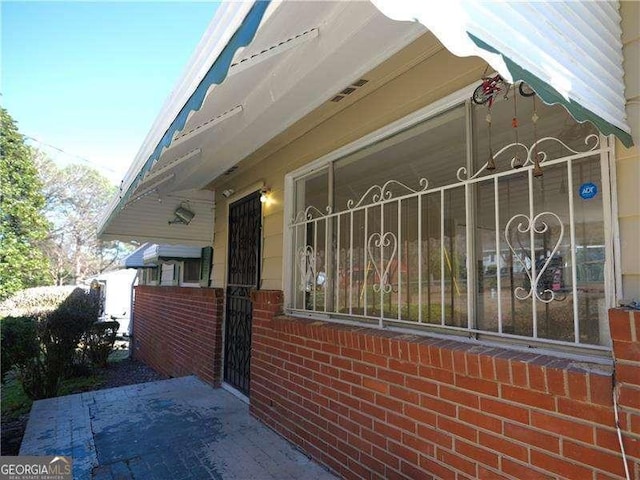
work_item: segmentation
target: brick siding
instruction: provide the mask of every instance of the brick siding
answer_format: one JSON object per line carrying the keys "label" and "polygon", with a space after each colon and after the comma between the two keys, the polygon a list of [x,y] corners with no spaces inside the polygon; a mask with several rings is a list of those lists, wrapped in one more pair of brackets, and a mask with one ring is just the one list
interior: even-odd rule
{"label": "brick siding", "polygon": [[[253,344],[251,371],[251,413],[346,479],[400,478],[421,479],[539,479],[543,478],[598,479],[621,479],[625,473],[616,432],[612,397],[613,373],[610,366],[576,362],[560,358],[474,344],[289,317],[281,315],[283,297],[280,291],[254,291]],[[615,352],[622,428],[631,478],[640,478],[640,314],[612,309],[610,319]]]}
{"label": "brick siding", "polygon": [[134,357],[142,361],[163,374],[174,377],[194,374],[213,386],[220,385],[222,334],[223,289],[149,286],[135,286],[133,349]]}

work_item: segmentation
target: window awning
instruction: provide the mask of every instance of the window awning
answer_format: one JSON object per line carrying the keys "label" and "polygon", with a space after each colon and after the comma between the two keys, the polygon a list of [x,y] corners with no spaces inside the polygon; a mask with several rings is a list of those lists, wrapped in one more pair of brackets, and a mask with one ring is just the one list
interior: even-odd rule
{"label": "window awning", "polygon": [[124,268],[129,268],[136,269],[141,268],[152,267],[156,265],[145,264],[143,258],[144,251],[148,248],[150,244],[145,243],[140,246],[133,252],[129,255],[123,259],[123,264]]}
{"label": "window awning", "polygon": [[173,261],[181,261],[185,259],[197,259],[201,258],[201,248],[197,247],[180,245],[161,245],[153,244],[143,251],[143,263],[147,266],[151,263],[156,264],[161,260],[166,262]]}
{"label": "window awning", "polygon": [[382,13],[395,20],[418,21],[429,29],[449,51],[458,56],[480,56],[510,83],[522,80],[531,86],[546,104],[563,104],[577,121],[591,121],[604,135],[615,134],[627,148],[633,145],[630,127],[626,121],[620,17],[618,1],[602,2],[549,1],[518,2],[467,0],[448,0],[437,5],[422,1],[371,0]]}

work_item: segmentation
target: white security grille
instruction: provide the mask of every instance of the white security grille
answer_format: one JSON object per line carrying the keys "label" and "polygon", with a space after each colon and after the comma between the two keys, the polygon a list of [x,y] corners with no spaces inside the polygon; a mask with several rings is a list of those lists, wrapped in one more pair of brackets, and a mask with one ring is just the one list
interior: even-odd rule
{"label": "white security grille", "polygon": [[[302,205],[289,227],[295,256],[290,310],[294,313],[321,315],[325,318],[354,319],[383,326],[422,326],[474,335],[489,334],[531,341],[604,349],[609,340],[600,322],[605,306],[605,247],[604,212],[608,206],[606,194],[591,202],[579,197],[580,186],[585,179],[605,182],[609,150],[608,138],[589,133],[581,142],[567,142],[549,135],[528,144],[517,141],[504,146],[493,155],[495,162],[504,167],[494,172],[487,161],[471,174],[472,164],[457,169],[454,182],[433,188],[427,178],[417,178],[413,186],[392,179],[369,187],[360,197],[349,199],[345,204],[320,208],[316,205]],[[536,179],[535,155],[544,174]]]}

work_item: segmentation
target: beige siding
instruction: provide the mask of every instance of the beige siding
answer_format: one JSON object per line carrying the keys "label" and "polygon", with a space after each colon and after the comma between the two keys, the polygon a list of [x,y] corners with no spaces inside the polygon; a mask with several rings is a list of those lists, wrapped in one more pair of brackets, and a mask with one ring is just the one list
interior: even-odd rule
{"label": "beige siding", "polygon": [[[271,189],[271,204],[263,206],[263,258],[261,287],[265,289],[282,289],[283,265],[284,193],[284,178],[286,174],[328,153],[476,81],[486,66],[480,59],[455,57],[434,42],[433,37],[426,35],[364,77],[370,80],[368,93],[337,113],[331,113],[331,109],[337,109],[339,105],[329,102],[298,122],[242,163],[234,174],[219,179],[210,186],[218,192],[228,188],[240,192],[259,182]],[[219,287],[225,285],[227,230],[227,199],[216,193],[216,220],[214,244],[213,286]]]}
{"label": "beige siding", "polygon": [[616,146],[616,171],[619,227],[620,239],[620,252],[623,288],[622,297],[628,300],[640,298],[640,152],[637,147],[626,149],[617,141]]}
{"label": "beige siding", "polygon": [[[640,299],[640,150],[637,145],[631,149],[627,149],[616,141],[616,166],[618,209],[620,237],[620,252],[622,269],[623,290],[622,294],[625,299]],[[640,138],[640,68],[640,3],[635,1],[622,1],[621,6],[623,50],[625,74],[625,92],[628,103],[627,111],[634,138],[637,144]]]}

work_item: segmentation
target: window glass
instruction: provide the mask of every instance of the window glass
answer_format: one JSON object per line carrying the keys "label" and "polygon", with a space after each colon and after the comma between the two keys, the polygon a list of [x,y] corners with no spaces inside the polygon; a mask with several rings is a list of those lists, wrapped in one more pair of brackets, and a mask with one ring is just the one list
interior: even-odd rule
{"label": "window glass", "polygon": [[[586,201],[579,196],[580,185],[593,182],[601,191],[600,153],[571,161],[561,161],[568,156],[590,150],[597,140],[596,131],[590,124],[578,125],[560,106],[547,106],[534,98],[512,97],[496,101],[490,111],[484,106],[474,107],[474,167],[480,181],[474,184],[478,291],[476,321],[479,329],[570,342],[576,340],[574,317],[577,312],[579,326],[577,334],[579,343],[600,343],[600,326],[606,323],[604,288],[604,227],[602,194]],[[530,166],[537,153],[542,175],[533,177],[531,169],[513,168],[518,165]],[[588,251],[596,258],[585,264],[580,257]],[[488,158],[492,153],[496,170],[486,169]],[[571,245],[572,227],[575,235],[575,267]],[[569,169],[572,169],[573,185],[569,185]],[[576,289],[573,284],[574,270],[576,274]],[[496,210],[500,219],[496,226]],[[496,177],[496,173],[508,174]]]}
{"label": "window glass", "polygon": [[[424,324],[469,335],[469,331],[581,344],[607,344],[604,252],[605,238],[600,139],[591,124],[577,124],[561,106],[546,106],[537,98],[510,95],[496,100],[492,107],[464,104],[367,146],[295,180],[293,195],[296,215],[290,229],[293,263],[291,307],[294,311],[318,313],[382,324],[405,325]],[[600,193],[588,198],[580,194],[587,184]]]}
{"label": "window glass", "polygon": [[148,284],[157,283],[158,279],[158,267],[154,267],[150,268],[144,268],[143,273],[144,283]]}
{"label": "window glass", "polygon": [[171,264],[161,264],[161,272],[160,285],[176,285],[176,275],[177,265]]}
{"label": "window glass", "polygon": [[199,283],[200,271],[200,259],[188,259],[183,262],[183,283]]}

